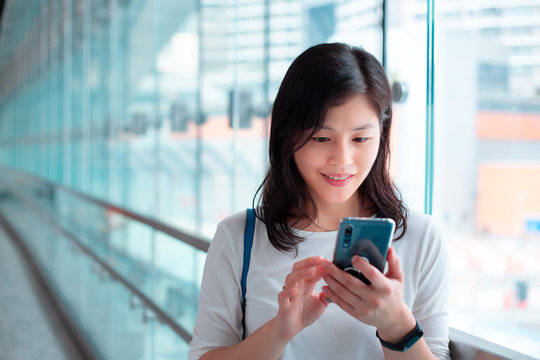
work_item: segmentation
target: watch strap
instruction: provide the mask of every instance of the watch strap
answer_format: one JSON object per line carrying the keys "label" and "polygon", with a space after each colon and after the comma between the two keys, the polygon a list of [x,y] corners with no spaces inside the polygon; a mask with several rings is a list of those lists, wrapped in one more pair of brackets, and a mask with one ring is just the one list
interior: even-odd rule
{"label": "watch strap", "polygon": [[415,327],[408,333],[404,336],[402,340],[397,343],[390,343],[385,341],[379,337],[378,331],[376,331],[376,335],[380,342],[382,346],[394,351],[405,352],[411,347],[422,337],[424,333],[422,327],[417,320]]}

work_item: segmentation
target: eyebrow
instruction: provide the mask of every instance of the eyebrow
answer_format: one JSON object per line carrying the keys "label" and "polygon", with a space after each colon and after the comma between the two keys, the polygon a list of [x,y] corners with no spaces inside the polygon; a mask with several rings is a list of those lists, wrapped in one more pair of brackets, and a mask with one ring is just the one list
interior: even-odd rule
{"label": "eyebrow", "polygon": [[[376,127],[372,124],[366,124],[359,127],[352,129],[351,132],[364,130],[368,129],[372,129]],[[328,126],[323,125],[321,129],[333,131],[335,131],[334,129]]]}

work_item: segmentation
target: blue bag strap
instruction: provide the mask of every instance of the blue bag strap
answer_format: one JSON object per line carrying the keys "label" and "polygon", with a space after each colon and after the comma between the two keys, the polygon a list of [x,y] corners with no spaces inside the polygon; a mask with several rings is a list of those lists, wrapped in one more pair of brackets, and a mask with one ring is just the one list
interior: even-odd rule
{"label": "blue bag strap", "polygon": [[246,328],[245,323],[246,294],[247,275],[249,267],[251,255],[251,251],[253,242],[254,231],[255,225],[255,213],[254,209],[250,208],[246,210],[247,214],[244,236],[243,268],[242,271],[241,285],[242,293],[242,317],[243,339],[245,339]]}

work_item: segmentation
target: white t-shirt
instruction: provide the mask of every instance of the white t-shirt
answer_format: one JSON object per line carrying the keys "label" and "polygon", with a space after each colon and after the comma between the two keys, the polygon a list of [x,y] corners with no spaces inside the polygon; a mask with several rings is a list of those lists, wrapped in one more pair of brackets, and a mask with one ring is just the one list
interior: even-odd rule
{"label": "white t-shirt", "polygon": [[[242,341],[241,278],[243,259],[243,243],[246,215],[244,211],[230,216],[219,224],[209,249],[204,270],[197,319],[190,348],[189,360],[198,359],[210,350],[234,345]],[[425,341],[433,353],[440,359],[449,359],[447,309],[448,283],[447,254],[441,235],[429,216],[409,210],[408,231],[403,238],[391,244],[399,256],[404,275],[404,300],[424,329]],[[298,247],[298,256],[276,250],[270,243],[266,231],[265,224],[257,219],[255,229],[250,265],[247,278],[246,305],[246,337],[275,316],[278,309],[277,295],[281,291],[285,278],[296,261],[312,256],[321,256],[332,260],[337,232],[317,232],[297,231],[305,240]],[[286,360],[300,359],[325,360],[338,357],[342,359],[384,359],[381,346],[375,335],[376,329],[353,318],[335,304],[330,304],[320,319],[295,336],[286,347],[281,359]],[[323,284],[322,279],[316,288],[319,292]]]}

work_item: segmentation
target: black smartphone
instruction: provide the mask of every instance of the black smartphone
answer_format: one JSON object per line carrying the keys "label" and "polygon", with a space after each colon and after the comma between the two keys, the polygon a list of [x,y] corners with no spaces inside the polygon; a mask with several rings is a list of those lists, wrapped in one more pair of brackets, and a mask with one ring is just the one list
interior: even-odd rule
{"label": "black smartphone", "polygon": [[337,237],[333,261],[335,265],[370,285],[369,280],[362,275],[352,264],[351,259],[353,255],[358,255],[364,258],[383,273],[385,267],[387,254],[395,229],[395,222],[389,218],[359,218],[349,217],[341,220]]}

